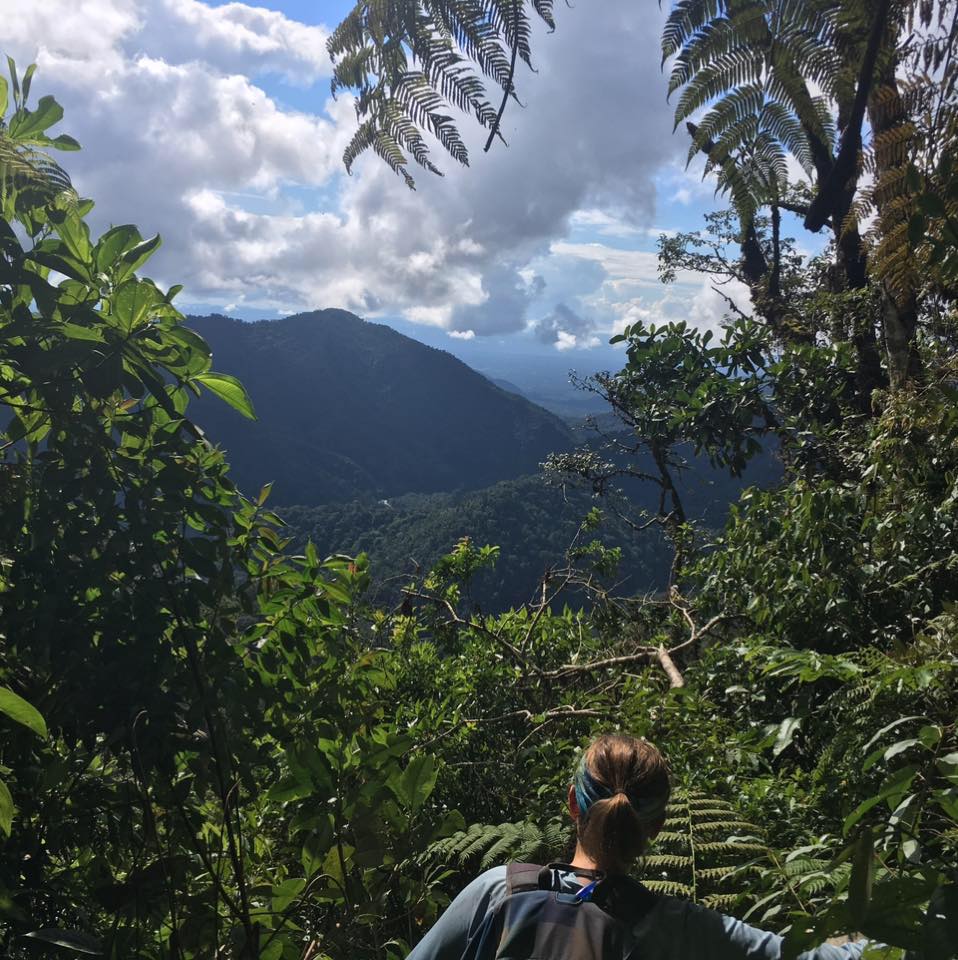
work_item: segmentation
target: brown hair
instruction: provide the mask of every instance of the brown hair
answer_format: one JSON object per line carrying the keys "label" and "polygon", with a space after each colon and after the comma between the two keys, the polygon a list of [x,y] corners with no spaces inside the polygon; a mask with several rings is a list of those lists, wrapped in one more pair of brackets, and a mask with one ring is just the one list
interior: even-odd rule
{"label": "brown hair", "polygon": [[657,748],[646,740],[619,734],[606,734],[595,739],[587,749],[581,762],[592,779],[610,795],[596,800],[580,815],[577,824],[578,839],[583,849],[597,864],[599,868],[611,872],[625,872],[633,860],[643,852],[651,836],[661,825],[671,788],[667,763]]}

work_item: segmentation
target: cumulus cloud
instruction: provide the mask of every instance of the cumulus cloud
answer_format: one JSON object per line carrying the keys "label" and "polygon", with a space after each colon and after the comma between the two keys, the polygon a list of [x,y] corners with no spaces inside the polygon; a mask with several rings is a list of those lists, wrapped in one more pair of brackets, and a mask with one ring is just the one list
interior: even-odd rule
{"label": "cumulus cloud", "polygon": [[593,322],[590,318],[584,317],[564,303],[558,303],[550,314],[534,322],[531,328],[539,340],[560,350],[598,346],[601,341],[595,335]]}
{"label": "cumulus cloud", "polygon": [[222,71],[240,73],[275,72],[295,82],[310,83],[332,72],[326,46],[329,31],[324,27],[304,24],[287,17],[280,12],[236,2],[213,7],[197,0],[159,0],[158,9],[180,28],[161,36],[154,48],[157,54],[176,61],[197,59]]}
{"label": "cumulus cloud", "polygon": [[[275,11],[235,2],[214,7],[197,0],[25,0],[0,26],[0,47],[24,62],[36,58],[41,68],[34,89],[54,92],[68,110],[63,129],[80,138],[85,152],[66,159],[81,191],[97,199],[96,227],[135,220],[144,231],[160,230],[167,242],[150,267],[159,280],[185,283],[184,300],[217,308],[227,304],[282,312],[328,306],[348,307],[368,316],[398,315],[466,335],[482,336],[522,330],[548,309],[543,298],[611,326],[610,310],[591,312],[582,297],[634,296],[622,268],[569,243],[562,255],[580,289],[548,266],[572,225],[622,239],[643,235],[653,223],[660,171],[674,169],[681,146],[672,136],[657,55],[658,23],[637,14],[633,0],[607,0],[600,13],[585,7],[562,9],[555,35],[537,28],[534,39],[537,73],[522,75],[520,91],[528,106],[506,110],[503,132],[509,144],[483,154],[480,132],[468,131],[473,163],[467,171],[446,160],[443,180],[421,172],[413,194],[375,156],[364,157],[352,178],[344,175],[340,157],[356,121],[349,97],[331,101],[320,91],[330,67],[324,50],[328,27],[303,24]],[[550,333],[557,347],[590,344],[596,331],[576,328],[567,319]],[[281,85],[304,84],[312,98],[308,114],[282,107]]]}

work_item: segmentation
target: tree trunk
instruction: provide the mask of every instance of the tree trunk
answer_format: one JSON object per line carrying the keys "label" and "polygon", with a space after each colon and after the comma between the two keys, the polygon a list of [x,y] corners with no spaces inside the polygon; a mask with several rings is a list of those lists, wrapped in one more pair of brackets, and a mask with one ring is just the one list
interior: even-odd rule
{"label": "tree trunk", "polygon": [[896,390],[923,378],[922,362],[917,350],[916,336],[918,325],[916,289],[918,279],[916,267],[907,263],[891,277],[882,278],[882,264],[884,260],[900,263],[902,257],[912,257],[911,251],[887,250],[886,243],[909,243],[904,239],[893,240],[902,233],[903,223],[907,221],[911,207],[902,203],[908,198],[904,178],[900,176],[902,165],[908,162],[909,140],[898,138],[898,148],[881,145],[883,135],[894,139],[896,128],[900,134],[907,132],[909,119],[906,106],[899,94],[894,58],[889,58],[888,64],[882,70],[875,96],[869,106],[869,120],[874,133],[876,173],[875,203],[882,240],[877,249],[876,271],[883,280],[883,336],[891,388]]}

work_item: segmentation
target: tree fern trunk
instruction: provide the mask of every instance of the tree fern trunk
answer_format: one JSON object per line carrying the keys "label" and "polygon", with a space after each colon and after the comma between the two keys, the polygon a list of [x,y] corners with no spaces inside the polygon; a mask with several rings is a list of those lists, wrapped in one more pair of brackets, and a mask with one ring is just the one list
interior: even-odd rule
{"label": "tree fern trunk", "polygon": [[889,56],[882,70],[875,93],[869,105],[869,119],[873,132],[876,186],[874,196],[878,219],[879,239],[874,255],[873,273],[882,284],[883,298],[882,320],[884,345],[887,357],[889,378],[892,389],[900,389],[910,382],[920,381],[924,375],[916,341],[918,322],[916,288],[920,280],[906,227],[912,209],[904,176],[914,144],[909,115],[899,91],[895,57]]}

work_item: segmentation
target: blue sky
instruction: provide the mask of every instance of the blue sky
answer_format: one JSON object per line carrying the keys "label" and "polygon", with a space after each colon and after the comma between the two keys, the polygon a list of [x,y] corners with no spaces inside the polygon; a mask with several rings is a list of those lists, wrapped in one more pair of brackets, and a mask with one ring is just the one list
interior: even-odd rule
{"label": "blue sky", "polygon": [[704,327],[717,327],[724,312],[721,298],[702,277],[684,276],[669,289],[656,282],[655,249],[660,232],[697,228],[716,201],[698,166],[685,170],[686,134],[674,134],[657,48],[662,14],[656,4],[621,0],[557,8],[558,31],[534,33],[535,74],[525,70],[517,78],[525,109],[509,108],[503,127],[508,144],[483,154],[481,132],[467,128],[473,166],[464,170],[442,157],[443,179],[420,172],[414,194],[374,156],[364,157],[348,177],[340,157],[356,122],[349,96],[330,100],[325,38],[350,5],[289,0],[245,4],[192,0],[18,0],[17,15],[0,23],[0,51],[40,65],[33,89],[56,94],[68,111],[62,129],[79,138],[85,151],[65,159],[81,191],[97,200],[94,227],[130,221],[165,238],[153,272],[159,282],[185,284],[178,304],[185,310],[263,319],[323,307],[344,307],[472,359],[502,353],[542,355],[584,368],[610,366],[609,336],[634,319],[684,319]]}

